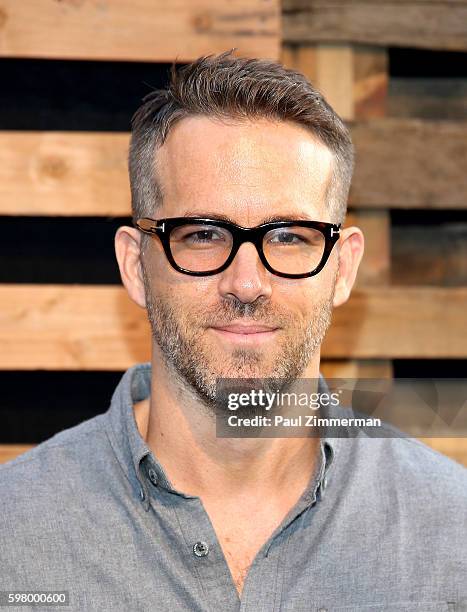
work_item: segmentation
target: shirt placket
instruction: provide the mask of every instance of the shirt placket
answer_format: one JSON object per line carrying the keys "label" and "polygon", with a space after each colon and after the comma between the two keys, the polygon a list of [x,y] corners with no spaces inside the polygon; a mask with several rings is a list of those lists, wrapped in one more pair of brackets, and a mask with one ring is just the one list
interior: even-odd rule
{"label": "shirt placket", "polygon": [[252,565],[246,579],[242,596],[240,612],[278,612],[281,608],[283,586],[284,568],[288,557],[292,533],[290,527],[304,512],[315,511],[319,501],[323,498],[325,489],[327,485],[327,473],[332,460],[323,444],[321,444],[320,463],[310,485],[298,501],[259,552]]}
{"label": "shirt placket", "polygon": [[224,610],[228,612],[275,612],[281,610],[284,571],[290,540],[293,530],[287,528],[303,513],[317,504],[324,494],[327,482],[326,476],[331,462],[321,443],[320,463],[307,489],[296,504],[256,555],[246,577],[241,598],[239,598],[230,570],[210,519],[199,497],[187,495],[174,489],[168,480],[159,462],[149,452],[141,466],[149,497],[147,503],[156,492],[177,500],[170,505],[181,535],[179,553],[187,556],[185,560],[190,570],[190,574],[197,577],[201,603],[200,608],[211,611]]}
{"label": "shirt placket", "polygon": [[205,611],[216,612],[220,610],[227,612],[238,612],[240,608],[240,601],[227,563],[212,524],[200,498],[177,491],[171,486],[159,464],[150,459],[143,470],[146,474],[149,482],[149,495],[150,499],[158,495],[164,496],[165,500],[173,499],[170,508],[179,528],[181,539],[180,549],[176,553],[186,555],[185,560],[192,575],[198,578],[200,597]]}

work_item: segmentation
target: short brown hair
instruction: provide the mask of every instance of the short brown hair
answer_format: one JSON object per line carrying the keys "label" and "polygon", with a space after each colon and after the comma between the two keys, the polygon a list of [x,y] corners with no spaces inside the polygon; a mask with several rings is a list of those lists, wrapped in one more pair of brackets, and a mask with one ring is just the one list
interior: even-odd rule
{"label": "short brown hair", "polygon": [[163,198],[162,186],[157,182],[155,158],[156,151],[165,141],[171,126],[184,117],[196,115],[220,118],[246,119],[263,118],[292,121],[306,128],[334,153],[334,166],[326,197],[334,222],[344,222],[348,196],[354,163],[353,145],[348,131],[342,120],[302,73],[284,67],[272,60],[253,58],[237,58],[231,55],[235,48],[218,55],[203,56],[177,70],[174,62],[171,68],[171,80],[166,89],[154,90],[143,99],[143,103],[133,116],[129,160],[129,166],[133,220],[146,216],[151,217]]}

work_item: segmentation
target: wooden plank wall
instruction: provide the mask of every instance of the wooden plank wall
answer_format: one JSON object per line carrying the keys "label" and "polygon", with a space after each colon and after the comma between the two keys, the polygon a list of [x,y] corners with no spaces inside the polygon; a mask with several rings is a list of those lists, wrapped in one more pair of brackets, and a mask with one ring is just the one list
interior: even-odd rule
{"label": "wooden plank wall", "polygon": [[[429,115],[418,118],[416,97],[420,90],[400,86],[391,97],[388,46],[467,50],[466,3],[458,0],[426,3],[378,0],[378,11],[365,2],[301,0],[249,0],[219,5],[211,0],[138,1],[113,3],[51,3],[46,0],[0,0],[1,57],[143,61],[188,61],[200,55],[237,47],[240,54],[281,59],[284,64],[304,72],[323,92],[342,117],[349,122],[357,151],[357,166],[350,197],[349,224],[358,224],[366,233],[366,252],[355,290],[349,303],[337,310],[323,350],[323,373],[328,376],[392,377],[395,359],[467,359],[467,327],[464,320],[467,301],[467,274],[448,239],[443,250],[426,244],[423,230],[394,224],[391,210],[467,210],[467,181],[465,172],[467,124],[455,95],[451,95],[450,108],[456,109],[455,119],[440,121]],[[143,312],[130,302],[122,288],[115,286],[20,284],[0,284],[0,370],[122,370],[149,357],[149,331]],[[0,214],[9,216],[56,215],[129,216],[129,193],[126,163],[128,133],[92,132],[0,131]],[[429,440],[430,445],[467,464],[464,438]],[[15,445],[0,446],[0,462],[27,450],[21,439]],[[425,86],[432,94],[430,109],[444,109],[436,92],[445,90],[428,82]],[[405,263],[407,259],[425,273],[420,284]],[[454,266],[435,266],[449,252]],[[37,14],[38,20],[27,19],[25,15]]]}
{"label": "wooden plank wall", "polygon": [[[283,63],[304,72],[318,87],[350,126],[356,149],[357,163],[350,195],[347,224],[358,224],[365,233],[366,249],[355,292],[347,305],[335,311],[332,328],[325,343],[322,370],[326,376],[391,377],[398,359],[427,360],[466,359],[467,265],[467,120],[466,102],[467,79],[419,78],[392,79],[388,59],[393,48],[424,49],[429,64],[432,50],[467,52],[467,1],[435,0],[425,3],[406,0],[369,2],[356,0],[326,1],[316,0],[283,0]],[[429,445],[467,465],[467,437],[424,439]],[[415,213],[417,225],[397,221],[397,211]],[[437,222],[425,224],[425,220],[437,212]],[[454,222],[449,224],[449,215],[456,217]]]}
{"label": "wooden plank wall", "polygon": [[47,0],[0,0],[0,24],[2,35],[0,52],[1,56],[67,59],[148,61],[170,62],[175,59],[181,62],[188,61],[204,54],[221,52],[232,46],[237,46],[242,53],[270,57],[277,56],[279,41],[279,5],[277,0],[238,0],[234,3],[216,3],[211,0],[128,0],[93,2],[51,2]]}
{"label": "wooden plank wall", "polygon": [[[54,107],[64,118],[65,129],[50,131],[35,127],[27,131],[16,128],[0,130],[0,212],[6,224],[5,231],[14,226],[7,220],[24,219],[25,227],[34,225],[34,219],[61,216],[73,218],[96,217],[107,219],[126,218],[131,214],[127,166],[128,132],[84,131],[74,122],[73,114],[80,101],[89,106],[89,98],[66,96],[46,77],[42,83],[36,71],[48,61],[51,69],[62,61],[67,87],[77,89],[72,79],[80,60],[85,75],[107,60],[110,64],[99,73],[105,76],[105,83],[93,80],[88,87],[104,88],[114,70],[114,82],[123,71],[124,62],[135,69],[131,82],[141,91],[141,74],[148,75],[141,97],[155,86],[162,63],[188,62],[202,55],[223,52],[236,46],[239,55],[279,59],[281,39],[281,8],[279,0],[239,0],[234,3],[219,3],[212,0],[129,0],[90,2],[35,0],[0,0],[0,61],[20,58],[14,68],[26,74],[19,85],[20,95],[37,98],[36,103],[19,96],[7,111],[21,124],[40,125],[41,121],[28,121],[27,113],[46,114],[43,100],[62,96]],[[143,314],[126,298],[121,287],[109,284],[42,284],[28,273],[31,283],[11,282],[0,284],[0,372],[17,380],[17,371],[27,374],[37,370],[60,374],[73,371],[77,374],[98,370],[111,374],[150,357],[149,330]],[[23,439],[10,440],[16,444],[2,445],[2,439],[8,438],[0,420],[0,463],[26,451],[32,445]],[[37,412],[25,410],[15,415],[7,411],[6,423],[21,420],[26,413],[37,423]],[[66,405],[56,409],[56,416],[67,420]],[[23,86],[23,81],[39,81],[34,91]],[[112,101],[106,93],[103,104],[113,111]],[[124,125],[128,125],[139,99],[125,118]],[[144,61],[154,67],[154,71],[140,69]],[[64,257],[76,262],[80,256],[64,253]],[[4,266],[9,264],[8,252],[2,252],[5,256]],[[62,239],[57,231],[49,240]],[[34,403],[33,395],[23,400]],[[111,91],[120,94],[117,84]],[[54,93],[44,92],[48,86]],[[73,282],[72,271],[67,277]],[[12,392],[21,393],[20,387]]]}

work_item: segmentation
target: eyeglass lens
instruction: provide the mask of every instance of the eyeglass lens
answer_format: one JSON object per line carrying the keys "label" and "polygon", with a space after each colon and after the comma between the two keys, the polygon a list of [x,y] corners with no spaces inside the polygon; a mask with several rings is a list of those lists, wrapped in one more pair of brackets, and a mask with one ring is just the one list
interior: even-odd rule
{"label": "eyeglass lens", "polygon": [[[232,250],[233,244],[233,238],[230,230],[214,225],[203,225],[191,224],[177,227],[172,230],[170,237],[170,247],[172,255],[177,265],[187,270],[195,272],[209,272],[222,266],[227,260]],[[320,264],[325,248],[325,236],[319,231],[312,228],[297,226],[289,226],[272,229],[265,234],[262,245],[265,258],[271,267],[278,272],[292,274],[304,274],[312,271]]]}

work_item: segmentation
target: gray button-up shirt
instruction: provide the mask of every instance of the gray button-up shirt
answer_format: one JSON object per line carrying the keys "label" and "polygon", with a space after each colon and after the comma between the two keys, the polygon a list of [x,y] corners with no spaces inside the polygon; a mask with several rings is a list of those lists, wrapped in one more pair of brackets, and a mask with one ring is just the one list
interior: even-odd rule
{"label": "gray button-up shirt", "polygon": [[467,610],[467,469],[411,438],[373,438],[365,436],[320,439],[320,460],[305,492],[255,556],[246,578],[240,601],[219,542],[201,499],[173,489],[164,470],[139,433],[132,405],[150,394],[151,364],[140,364],[127,370],[115,391],[109,411],[62,432],[0,468],[0,591],[68,590],[71,610],[81,611],[198,611],[209,612],[338,611],[438,611]]}

